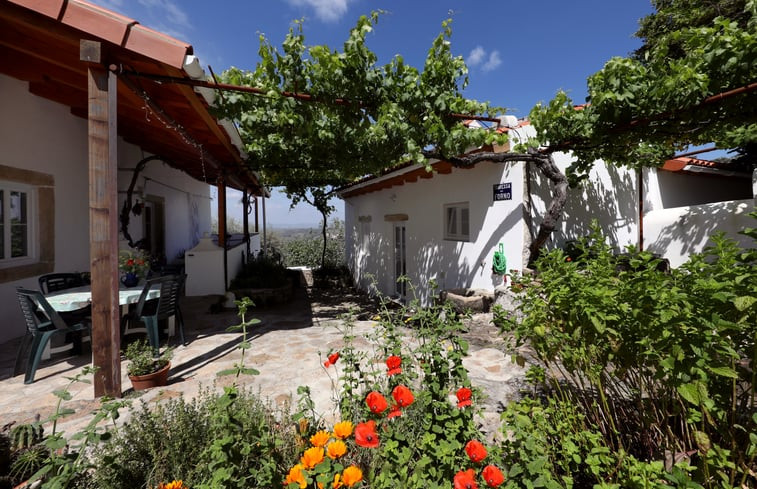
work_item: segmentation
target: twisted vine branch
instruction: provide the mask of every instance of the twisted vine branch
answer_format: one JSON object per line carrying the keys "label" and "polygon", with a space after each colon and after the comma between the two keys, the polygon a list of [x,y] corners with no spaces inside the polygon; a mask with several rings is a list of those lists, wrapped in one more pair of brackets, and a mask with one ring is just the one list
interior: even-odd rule
{"label": "twisted vine branch", "polygon": [[529,265],[537,259],[544,244],[555,229],[560,218],[567,199],[568,180],[564,173],[557,167],[551,153],[542,153],[532,148],[526,153],[505,153],[483,152],[459,156],[448,156],[432,151],[424,151],[425,158],[433,158],[449,162],[456,167],[468,167],[482,161],[490,161],[496,163],[502,163],[520,161],[534,164],[539,171],[552,182],[552,198],[541,223],[536,237],[529,247],[529,255],[524,259]]}

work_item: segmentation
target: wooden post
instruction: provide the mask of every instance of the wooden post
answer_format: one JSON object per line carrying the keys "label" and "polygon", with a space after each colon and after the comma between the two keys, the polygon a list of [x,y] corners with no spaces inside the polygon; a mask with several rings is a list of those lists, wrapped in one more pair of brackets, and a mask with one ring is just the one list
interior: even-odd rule
{"label": "wooden post", "polygon": [[228,283],[227,257],[226,240],[226,188],[225,181],[222,177],[219,178],[217,183],[218,189],[218,246],[222,247],[224,251],[224,291]]}
{"label": "wooden post", "polygon": [[249,222],[249,217],[250,195],[248,189],[244,189],[242,203],[243,201],[243,227],[244,239],[246,244],[246,248],[245,263],[250,253],[250,245]]}
{"label": "wooden post", "polygon": [[94,397],[104,396],[121,397],[121,378],[118,279],[118,233],[117,184],[117,77],[103,66],[103,55],[101,43],[96,41],[80,40],[80,60],[88,64],[88,130],[90,250],[92,293],[92,333],[91,338],[94,366],[98,368],[94,378]]}
{"label": "wooden post", "polygon": [[254,196],[255,217],[255,226],[254,224],[255,233],[259,233],[259,222],[258,201],[259,203],[257,196]]}

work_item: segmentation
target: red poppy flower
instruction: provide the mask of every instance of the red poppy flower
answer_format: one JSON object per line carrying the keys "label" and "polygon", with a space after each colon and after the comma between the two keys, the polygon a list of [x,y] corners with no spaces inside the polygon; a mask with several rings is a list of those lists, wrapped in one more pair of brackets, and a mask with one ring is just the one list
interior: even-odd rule
{"label": "red poppy flower", "polygon": [[324,362],[324,366],[327,368],[330,366],[335,364],[339,358],[339,353],[337,352],[331,353],[333,354],[328,355],[328,360]]}
{"label": "red poppy flower", "polygon": [[387,416],[387,420],[392,418],[401,416],[402,414],[401,410],[399,405],[395,403],[396,404],[393,404]]}
{"label": "red poppy flower", "polygon": [[458,400],[457,407],[460,408],[473,404],[471,399],[472,393],[471,389],[466,387],[462,387],[456,391],[456,396]]}
{"label": "red poppy flower", "polygon": [[500,469],[493,465],[487,465],[482,472],[483,477],[486,483],[490,487],[497,487],[502,484],[505,480],[504,476]]}
{"label": "red poppy flower", "polygon": [[406,407],[410,405],[414,401],[414,397],[411,391],[406,387],[402,385],[399,385],[394,388],[392,392],[392,396],[396,402],[398,406],[402,407]]}
{"label": "red poppy flower", "polygon": [[367,395],[366,399],[366,403],[371,411],[375,414],[379,414],[386,410],[388,406],[387,402],[383,395],[376,391],[372,391]]}
{"label": "red poppy flower", "polygon": [[402,372],[401,367],[401,358],[395,355],[392,355],[385,361],[388,368],[387,376],[391,376]]}
{"label": "red poppy flower", "polygon": [[475,479],[475,474],[472,468],[467,470],[458,472],[455,476],[453,481],[454,483],[454,489],[479,489]]}
{"label": "red poppy flower", "polygon": [[372,419],[363,423],[359,423],[355,428],[355,441],[359,446],[369,448],[375,448],[379,446],[379,439],[375,429],[375,423]]}
{"label": "red poppy flower", "polygon": [[476,463],[481,462],[487,455],[487,451],[483,444],[475,440],[471,440],[465,445],[465,450],[470,460]]}

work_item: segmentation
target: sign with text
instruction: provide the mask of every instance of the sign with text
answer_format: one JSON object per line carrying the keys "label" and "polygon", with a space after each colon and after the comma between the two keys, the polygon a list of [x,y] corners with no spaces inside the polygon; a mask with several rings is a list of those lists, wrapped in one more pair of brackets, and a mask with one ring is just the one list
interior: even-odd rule
{"label": "sign with text", "polygon": [[509,182],[505,183],[495,184],[493,186],[493,200],[495,201],[512,200],[512,184]]}

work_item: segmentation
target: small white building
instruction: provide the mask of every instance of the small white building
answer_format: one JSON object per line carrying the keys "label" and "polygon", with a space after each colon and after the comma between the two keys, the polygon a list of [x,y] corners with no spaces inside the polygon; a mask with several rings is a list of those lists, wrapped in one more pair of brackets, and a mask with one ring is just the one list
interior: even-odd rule
{"label": "small white building", "polygon": [[[429,281],[434,280],[440,289],[491,289],[503,283],[503,276],[492,271],[494,253],[503,247],[507,270],[524,270],[524,252],[537,230],[551,197],[548,179],[522,162],[504,163],[482,162],[468,168],[457,168],[446,162],[432,161],[432,174],[420,165],[403,165],[344,187],[338,193],[345,202],[346,258],[356,283],[360,289],[396,297],[430,299]],[[588,235],[590,222],[596,219],[609,242],[620,252],[628,245],[634,245],[668,258],[673,266],[681,265],[690,253],[702,251],[713,231],[721,230],[748,243],[737,231],[753,224],[747,215],[755,206],[751,174],[722,170],[721,165],[686,158],[668,161],[661,169],[646,169],[640,172],[597,162],[588,179],[578,188],[569,190],[562,220],[546,248],[562,247],[567,241]],[[511,139],[516,141],[533,135],[533,128],[526,122],[508,118]],[[570,154],[558,153],[553,157],[563,171],[570,163]],[[407,276],[415,291],[408,290],[395,280],[402,275]]]}
{"label": "small white building", "polygon": [[[88,63],[82,60],[82,41],[97,42],[107,63],[100,67],[113,73],[116,117],[109,122],[118,126],[115,147],[117,166],[112,182],[99,190],[114,196],[119,215],[110,217],[119,248],[128,248],[127,236],[121,233],[121,214],[127,195],[131,198],[128,231],[133,243],[140,241],[155,255],[163,255],[169,264],[181,259],[211,228],[211,186],[217,186],[220,197],[229,186],[254,197],[267,194],[255,175],[244,167],[239,138],[233,125],[217,120],[209,110],[215,92],[169,81],[205,79],[191,45],[141,26],[138,22],[82,0],[56,1],[8,0],[0,8],[0,178],[0,342],[23,335],[26,329],[15,292],[16,286],[38,289],[38,276],[54,272],[88,272],[91,268],[90,239],[92,231],[91,191],[99,177],[92,172],[88,126]],[[151,156],[158,156],[135,175],[138,163]],[[225,220],[225,202],[219,202],[219,221]],[[227,262],[240,262],[236,252]],[[165,77],[160,84],[148,76]]]}

